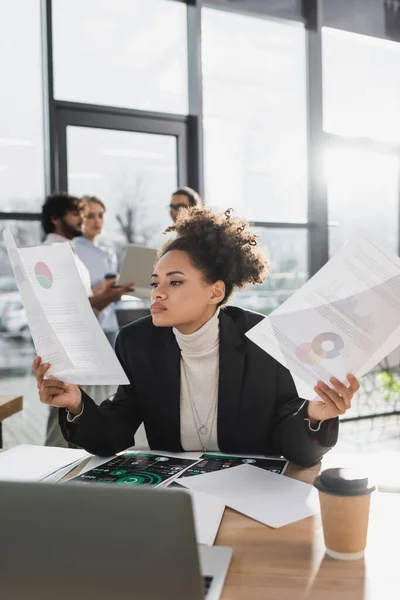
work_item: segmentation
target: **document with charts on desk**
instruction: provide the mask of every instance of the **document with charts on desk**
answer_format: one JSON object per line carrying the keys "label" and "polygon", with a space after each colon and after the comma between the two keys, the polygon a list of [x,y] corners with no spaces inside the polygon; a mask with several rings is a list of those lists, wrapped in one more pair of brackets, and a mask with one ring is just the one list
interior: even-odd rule
{"label": "document with charts on desk", "polygon": [[199,461],[184,471],[178,478],[178,484],[180,478],[233,468],[242,464],[250,464],[256,467],[270,471],[279,474],[283,474],[287,468],[288,462],[286,459],[278,457],[246,456],[230,455],[226,455],[219,453],[206,453],[201,455]]}
{"label": "document with charts on desk", "polygon": [[324,267],[277,309],[247,333],[247,337],[289,369],[294,379],[300,397],[312,400],[318,398],[313,388],[319,379],[328,384],[332,375],[345,382],[347,373],[352,373],[358,378],[365,374],[400,344],[400,259],[384,242],[365,232],[361,232],[349,240]]}

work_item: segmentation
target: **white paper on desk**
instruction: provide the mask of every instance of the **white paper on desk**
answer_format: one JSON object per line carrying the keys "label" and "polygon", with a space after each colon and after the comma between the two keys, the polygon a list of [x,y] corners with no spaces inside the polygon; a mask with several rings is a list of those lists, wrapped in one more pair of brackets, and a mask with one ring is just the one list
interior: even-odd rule
{"label": "white paper on desk", "polygon": [[53,447],[47,447],[31,445],[19,445],[0,453],[0,480],[5,481],[36,482],[40,481],[59,470],[71,465],[74,466],[89,455],[86,451],[78,449],[72,449]]}
{"label": "white paper on desk", "polygon": [[181,479],[180,484],[193,490],[216,496],[228,506],[266,525],[277,528],[310,516],[317,513],[319,509],[317,490],[311,485],[246,464],[234,468]]}
{"label": "white paper on desk", "polygon": [[348,371],[360,378],[400,344],[400,260],[390,248],[370,234],[361,232],[339,250],[331,260],[299,290],[292,295],[287,301],[245,335],[290,370],[294,378],[299,396],[308,399],[318,399],[313,388],[319,379],[327,383],[332,375],[345,382]]}
{"label": "white paper on desk", "polygon": [[181,486],[178,483],[174,482],[166,487],[173,490],[181,488],[191,495],[195,527],[197,544],[213,545],[225,510],[225,504],[223,500],[215,496]]}
{"label": "white paper on desk", "polygon": [[112,455],[108,457],[95,456],[91,456],[89,460],[84,466],[76,477],[78,477],[86,472],[98,467],[107,462],[115,458],[115,455]]}
{"label": "white paper on desk", "polygon": [[74,462],[58,470],[43,478],[40,482],[47,483],[57,483],[80,464],[86,457],[80,458]]}
{"label": "white paper on desk", "polygon": [[[81,469],[78,474],[70,478],[71,479],[77,478],[84,473],[101,465],[116,457],[114,456],[105,457],[95,456],[91,456],[87,462]],[[72,471],[79,463],[84,461],[80,460],[75,464],[70,465],[62,469],[51,475],[43,480],[44,482],[57,483]]]}
{"label": "white paper on desk", "polygon": [[[109,385],[128,384],[129,382],[92,309],[77,269],[72,249],[69,243],[17,249],[10,229],[6,228],[3,234],[4,239],[24,305],[36,350],[45,362],[50,362],[52,366],[48,373],[66,382],[81,384]],[[40,275],[40,268],[47,277]]]}
{"label": "white paper on desk", "polygon": [[195,525],[197,544],[213,545],[225,510],[225,504],[221,499],[202,492],[188,489],[192,499],[193,512]]}

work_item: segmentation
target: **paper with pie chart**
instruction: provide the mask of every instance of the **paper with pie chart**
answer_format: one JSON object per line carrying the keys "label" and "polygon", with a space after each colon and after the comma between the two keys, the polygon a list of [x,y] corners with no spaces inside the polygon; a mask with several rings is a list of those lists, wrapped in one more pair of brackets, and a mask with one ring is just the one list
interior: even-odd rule
{"label": "paper with pie chart", "polygon": [[52,272],[49,266],[45,262],[39,261],[35,264],[34,269],[35,277],[37,282],[42,288],[47,289],[51,288],[54,280]]}
{"label": "paper with pie chart", "polygon": [[300,398],[319,400],[313,388],[319,379],[327,383],[332,375],[346,383],[346,374],[350,372],[359,377],[365,374],[400,344],[400,260],[386,244],[369,233],[359,232],[315,275],[301,289],[297,291],[282,305],[247,333],[247,337],[291,371]]}
{"label": "paper with pie chart", "polygon": [[36,351],[43,361],[51,364],[48,374],[70,383],[91,385],[110,385],[129,384],[128,380],[94,313],[78,271],[74,255],[70,243],[65,243],[18,249],[16,245],[10,229],[6,228],[3,234],[5,243],[24,306]]}
{"label": "paper with pie chart", "polygon": [[41,304],[32,290],[26,271],[10,229],[6,227],[3,233],[5,244],[14,273],[24,307],[26,312],[29,325],[37,354],[41,356],[44,362],[48,362],[52,364],[52,373],[64,370],[72,367],[72,362],[69,358],[65,350],[60,343],[51,326],[47,319]]}

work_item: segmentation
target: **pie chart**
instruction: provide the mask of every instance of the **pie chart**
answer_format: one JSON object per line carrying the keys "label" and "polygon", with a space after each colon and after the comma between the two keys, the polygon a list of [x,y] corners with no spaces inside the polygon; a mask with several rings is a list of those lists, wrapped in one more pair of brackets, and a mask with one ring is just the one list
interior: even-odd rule
{"label": "pie chart", "polygon": [[46,263],[42,262],[37,262],[34,268],[34,272],[38,283],[42,288],[47,289],[51,288],[53,284],[53,275],[50,269]]}

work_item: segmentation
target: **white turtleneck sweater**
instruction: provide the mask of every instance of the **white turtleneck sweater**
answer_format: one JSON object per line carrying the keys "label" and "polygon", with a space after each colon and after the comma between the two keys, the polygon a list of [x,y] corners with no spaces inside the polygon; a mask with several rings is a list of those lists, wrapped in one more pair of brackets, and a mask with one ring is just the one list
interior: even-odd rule
{"label": "white turtleneck sweater", "polygon": [[[181,351],[180,419],[181,445],[185,451],[219,451],[217,433],[218,392],[219,372],[219,308],[211,319],[207,322],[197,331],[191,334],[183,334],[173,327],[173,332]],[[198,431],[202,424],[209,430],[204,435]]]}

